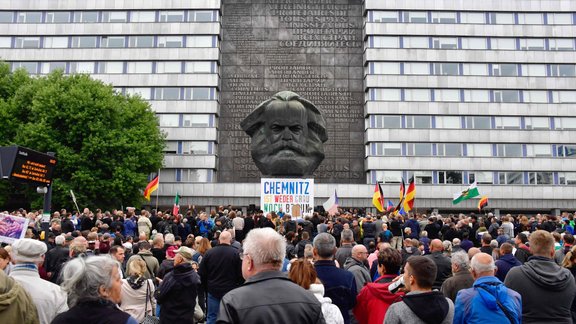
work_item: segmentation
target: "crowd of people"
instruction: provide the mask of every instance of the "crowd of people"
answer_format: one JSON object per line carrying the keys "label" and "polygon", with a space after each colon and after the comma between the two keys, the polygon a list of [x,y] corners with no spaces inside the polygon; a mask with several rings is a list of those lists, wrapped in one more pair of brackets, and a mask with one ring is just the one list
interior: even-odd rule
{"label": "crowd of people", "polygon": [[550,323],[572,323],[576,318],[576,246],[574,238],[574,215],[567,213],[555,216],[448,214],[373,215],[360,209],[339,210],[334,216],[316,212],[297,219],[282,211],[267,213],[256,211],[245,213],[231,206],[222,206],[208,213],[191,206],[182,214],[173,215],[168,211],[128,210],[68,212],[62,209],[53,213],[47,230],[41,230],[41,211],[28,212],[22,209],[9,214],[29,218],[29,225],[25,237],[0,248],[0,323],[7,323],[289,323]]}

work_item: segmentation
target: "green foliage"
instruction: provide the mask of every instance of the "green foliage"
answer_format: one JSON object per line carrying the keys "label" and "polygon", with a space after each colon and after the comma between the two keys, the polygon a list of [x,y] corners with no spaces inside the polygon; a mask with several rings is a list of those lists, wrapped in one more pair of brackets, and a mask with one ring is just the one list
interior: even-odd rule
{"label": "green foliage", "polygon": [[[156,117],[148,103],[137,97],[129,97],[116,93],[111,86],[84,75],[64,76],[59,70],[44,77],[33,78],[21,70],[11,73],[6,63],[0,65],[0,120],[4,121],[0,132],[0,146],[16,144],[42,152],[55,152],[58,162],[54,176],[52,208],[72,207],[69,189],[74,191],[80,207],[117,208],[121,206],[139,206],[143,200],[141,193],[147,183],[147,175],[161,168],[163,158],[164,136],[159,129]],[[25,193],[29,200],[36,199],[34,205],[41,207],[41,197],[32,190]],[[0,207],[5,196],[10,193],[0,189]]]}

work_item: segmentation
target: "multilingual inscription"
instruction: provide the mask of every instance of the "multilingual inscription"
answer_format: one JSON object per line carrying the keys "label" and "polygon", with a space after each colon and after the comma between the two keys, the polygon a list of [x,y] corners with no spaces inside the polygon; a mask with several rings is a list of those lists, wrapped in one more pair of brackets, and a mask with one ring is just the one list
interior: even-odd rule
{"label": "multilingual inscription", "polygon": [[258,104],[278,91],[287,90],[296,92],[313,102],[322,110],[327,121],[329,141],[325,143],[326,158],[314,173],[315,181],[319,183],[365,183],[364,156],[363,79],[362,0],[223,0],[222,70],[221,105],[219,124],[219,161],[218,176],[220,182],[258,182],[261,176],[250,155],[250,137],[241,130],[239,124]]}

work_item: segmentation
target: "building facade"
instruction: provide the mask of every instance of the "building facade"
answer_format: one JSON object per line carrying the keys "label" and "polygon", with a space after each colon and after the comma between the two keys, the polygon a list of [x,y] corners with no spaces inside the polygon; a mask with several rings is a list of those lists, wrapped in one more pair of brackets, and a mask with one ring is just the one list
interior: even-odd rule
{"label": "building facade", "polygon": [[[489,195],[491,208],[503,211],[573,211],[576,207],[576,66],[576,2],[568,0],[530,0],[465,2],[454,0],[368,0],[254,1],[250,3],[224,0],[184,1],[29,1],[10,0],[0,11],[0,57],[14,68],[24,68],[33,74],[45,74],[57,68],[69,73],[88,73],[126,94],[138,94],[150,102],[168,139],[163,169],[160,173],[159,205],[170,205],[177,191],[182,196],[181,203],[205,206],[259,204],[259,178],[247,172],[240,183],[231,164],[241,159],[229,153],[238,145],[247,145],[230,121],[236,118],[234,91],[227,91],[230,82],[244,82],[243,77],[266,80],[263,84],[254,83],[246,91],[259,100],[266,94],[284,90],[280,76],[272,80],[269,66],[288,65],[278,52],[308,55],[303,61],[289,64],[318,68],[298,68],[323,82],[317,91],[310,87],[310,97],[321,91],[364,93],[359,104],[364,125],[345,131],[335,130],[331,140],[344,142],[352,158],[333,144],[330,150],[332,165],[324,165],[316,185],[316,205],[320,205],[336,188],[342,206],[370,207],[375,182],[383,181],[384,196],[397,204],[398,184],[414,176],[417,188],[416,208],[454,210],[475,209],[475,199],[452,207],[452,196],[475,181],[483,195]],[[360,169],[361,179],[339,182],[330,176],[330,172],[350,171],[341,178],[352,179],[352,171]],[[345,108],[328,103],[324,109],[335,122]],[[359,48],[355,38],[339,38],[334,34],[361,31]],[[294,20],[294,16],[319,18],[320,26]],[[237,25],[248,30],[249,37],[232,31]],[[307,25],[314,30],[311,36],[300,30]],[[261,37],[266,37],[266,51],[259,47]],[[354,55],[361,59],[359,78]],[[252,103],[242,101],[244,111]],[[350,164],[338,164],[346,156]],[[238,36],[238,43],[226,42]],[[238,52],[231,60],[226,54]],[[320,84],[312,81],[306,88]],[[327,41],[336,38],[336,46]]]}

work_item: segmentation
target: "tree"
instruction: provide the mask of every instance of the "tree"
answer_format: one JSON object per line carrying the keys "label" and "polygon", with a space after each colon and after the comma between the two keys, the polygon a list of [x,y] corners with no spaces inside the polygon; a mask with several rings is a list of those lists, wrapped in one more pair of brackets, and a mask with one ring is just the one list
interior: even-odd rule
{"label": "tree", "polygon": [[[0,63],[0,118],[3,122],[0,128],[0,146],[21,145],[42,152],[55,152],[58,162],[54,173],[52,209],[71,206],[70,189],[76,194],[80,207],[117,208],[121,206],[139,206],[143,200],[141,192],[147,183],[149,174],[156,171],[161,167],[163,159],[164,137],[158,126],[158,121],[149,104],[139,97],[125,96],[115,91],[112,87],[85,75],[64,76],[60,70],[43,77],[30,77],[23,69],[11,73],[7,64]],[[36,199],[33,207],[41,207],[41,197],[29,185],[25,193],[29,200]],[[12,190],[0,190],[0,206],[10,192],[17,192],[21,186],[10,185]]]}

